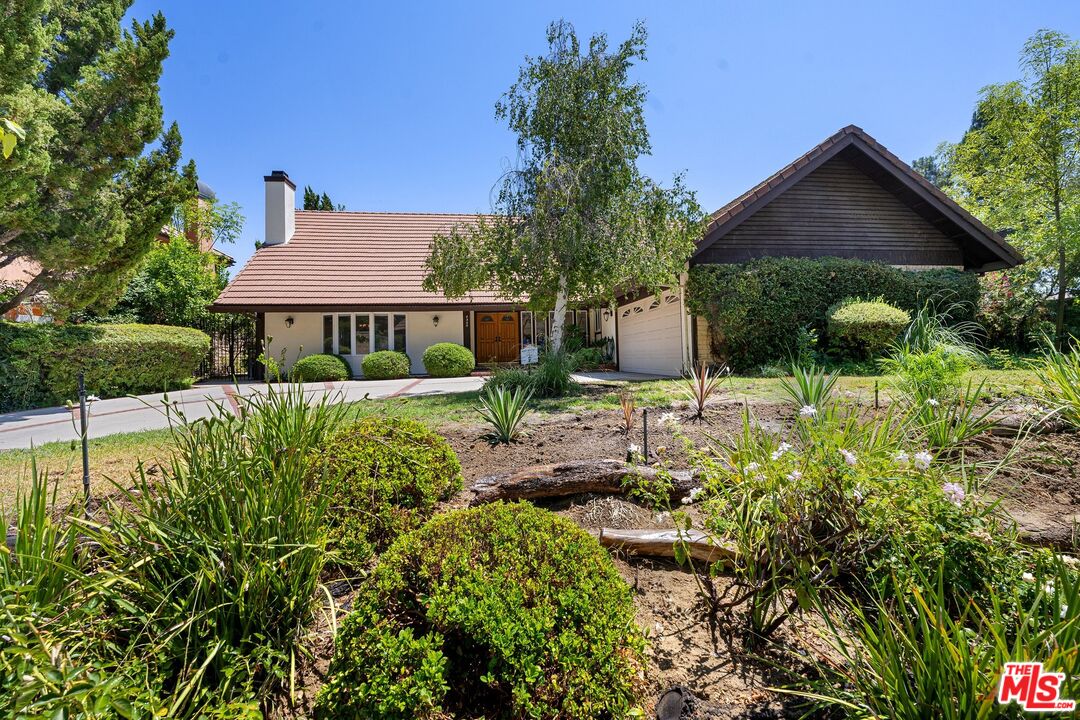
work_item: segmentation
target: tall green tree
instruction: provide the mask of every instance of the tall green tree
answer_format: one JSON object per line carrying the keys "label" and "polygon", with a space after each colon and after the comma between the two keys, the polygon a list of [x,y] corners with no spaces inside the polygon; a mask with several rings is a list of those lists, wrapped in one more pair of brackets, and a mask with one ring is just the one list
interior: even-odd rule
{"label": "tall green tree", "polygon": [[628,39],[612,51],[604,34],[592,36],[584,53],[572,26],[563,20],[548,26],[548,55],[525,60],[517,81],[496,106],[496,114],[518,135],[519,166],[502,176],[493,216],[481,216],[433,239],[424,287],[457,298],[477,289],[493,289],[509,298],[525,297],[534,309],[555,309],[552,344],[556,351],[562,347],[564,316],[569,304],[613,300],[618,290],[654,292],[676,283],[703,229],[703,215],[693,193],[684,187],[681,174],[667,190],[643,175],[637,165],[639,156],[650,153],[650,142],[643,115],[646,88],[628,77],[635,62],[645,60],[646,30],[639,22]]}
{"label": "tall green tree", "polygon": [[60,311],[115,301],[143,256],[154,246],[158,233],[191,190],[178,171],[181,136],[175,124],[164,132],[158,83],[172,33],[159,13],[147,22],[134,21],[126,32],[119,25],[131,1],[8,0],[0,9],[0,115],[25,128],[25,136],[0,173],[0,268],[22,259],[38,270],[20,291],[0,299],[0,313],[14,307],[24,298],[47,290]]}
{"label": "tall green tree", "polygon": [[1011,82],[987,86],[981,91],[972,126],[951,154],[950,192],[992,228],[1008,231],[1009,237],[1027,257],[1029,280],[1057,298],[1056,331],[1059,343],[1065,341],[1065,314],[1067,294],[1076,288],[1080,259],[1080,47],[1067,36],[1051,30],[1040,30],[1024,44],[1020,63],[1022,78]]}
{"label": "tall green tree", "polygon": [[335,205],[327,193],[319,194],[310,186],[305,186],[303,198],[303,210],[331,211],[344,211],[344,205]]}

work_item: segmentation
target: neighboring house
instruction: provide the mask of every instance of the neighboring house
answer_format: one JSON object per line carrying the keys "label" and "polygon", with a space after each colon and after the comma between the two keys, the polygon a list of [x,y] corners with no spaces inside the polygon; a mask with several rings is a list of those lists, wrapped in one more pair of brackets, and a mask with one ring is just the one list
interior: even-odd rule
{"label": "neighboring house", "polygon": [[[256,312],[261,336],[272,339],[270,351],[275,357],[284,350],[288,366],[304,353],[333,352],[346,356],[358,376],[363,355],[377,349],[400,349],[409,355],[414,373],[424,372],[420,357],[430,344],[449,340],[472,348],[479,363],[514,361],[522,345],[541,341],[550,331],[551,317],[526,311],[521,303],[484,292],[453,300],[423,290],[424,264],[433,236],[476,217],[468,215],[295,211],[295,186],[283,171],[266,176],[266,240],[213,306],[219,312]],[[1023,258],[1001,238],[860,129],[850,125],[715,213],[689,264],[741,262],[765,256],[856,258],[883,262],[908,269],[956,268],[977,272],[1013,267]],[[707,325],[687,313],[681,284],[655,296],[625,300],[614,309],[586,309],[567,316],[591,339],[613,338],[621,371],[676,376],[698,359],[699,348],[708,348]]]}

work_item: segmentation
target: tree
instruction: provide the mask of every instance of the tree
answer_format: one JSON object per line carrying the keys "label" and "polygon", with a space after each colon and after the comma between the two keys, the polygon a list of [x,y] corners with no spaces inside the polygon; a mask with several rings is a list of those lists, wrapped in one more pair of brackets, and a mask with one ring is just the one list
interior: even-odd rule
{"label": "tree", "polygon": [[941,189],[947,189],[952,181],[950,158],[954,147],[948,143],[940,143],[936,149],[934,154],[917,158],[912,163],[912,168],[925,177],[931,183]]}
{"label": "tree", "polygon": [[22,259],[38,270],[22,289],[0,300],[0,314],[16,305],[24,298],[46,290],[60,311],[111,302],[118,296],[137,264],[156,242],[157,234],[189,191],[178,169],[182,139],[175,123],[164,134],[158,83],[172,33],[159,13],[147,22],[133,22],[128,32],[119,26],[130,1],[104,0],[95,3],[40,0],[10,0],[0,12],[0,114],[26,129],[25,137],[0,174],[0,268]]}
{"label": "tree", "polygon": [[1075,288],[1080,262],[1080,48],[1066,36],[1055,31],[1040,30],[1025,43],[1020,61],[1022,79],[982,89],[971,127],[951,154],[951,192],[989,226],[1008,231],[1009,237],[1027,257],[1029,280],[1058,298],[1055,328],[1059,343],[1065,341],[1066,294]]}
{"label": "tree", "polygon": [[433,239],[424,286],[457,298],[473,290],[493,288],[507,298],[527,298],[531,308],[556,310],[551,346],[561,350],[565,313],[569,303],[612,301],[619,290],[654,292],[676,283],[703,229],[703,215],[693,193],[684,187],[681,174],[667,190],[641,174],[636,160],[651,150],[642,110],[647,90],[627,77],[635,61],[645,59],[646,28],[637,23],[629,39],[609,53],[606,35],[593,35],[584,54],[571,24],[561,20],[548,26],[548,55],[527,59],[516,82],[496,106],[496,117],[505,120],[518,137],[519,166],[502,176],[493,216],[481,216]]}
{"label": "tree", "polygon": [[303,210],[342,211],[345,209],[344,205],[335,205],[327,193],[320,195],[309,186],[305,186],[304,190],[303,205]]}

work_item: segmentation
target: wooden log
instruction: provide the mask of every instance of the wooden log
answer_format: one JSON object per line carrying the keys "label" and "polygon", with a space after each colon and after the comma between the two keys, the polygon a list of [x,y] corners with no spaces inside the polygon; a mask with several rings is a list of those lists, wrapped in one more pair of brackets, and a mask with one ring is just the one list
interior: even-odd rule
{"label": "wooden log", "polygon": [[[639,465],[631,465],[615,459],[599,459],[530,466],[510,472],[486,476],[475,481],[472,488],[475,495],[470,504],[477,505],[502,500],[515,500],[560,497],[587,493],[606,494],[622,494],[626,491],[623,484],[626,477],[635,476],[648,481],[657,479],[659,473],[655,468]],[[670,500],[677,505],[698,483],[694,473],[687,470],[667,471],[673,484]]]}
{"label": "wooden log", "polygon": [[729,563],[736,558],[736,550],[732,545],[698,530],[678,530],[624,529],[603,528],[589,530],[600,542],[603,546],[623,550],[635,555],[652,557],[675,558],[675,543],[682,539],[691,557],[696,560],[708,563],[723,562]]}

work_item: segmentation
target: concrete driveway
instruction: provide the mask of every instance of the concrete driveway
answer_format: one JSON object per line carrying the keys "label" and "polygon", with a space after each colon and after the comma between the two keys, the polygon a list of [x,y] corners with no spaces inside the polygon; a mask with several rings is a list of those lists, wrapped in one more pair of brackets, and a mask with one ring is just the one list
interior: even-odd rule
{"label": "concrete driveway", "polygon": [[[478,390],[485,379],[473,376],[458,378],[411,378],[381,381],[351,381],[304,384],[304,392],[313,401],[329,393],[339,395],[343,401],[358,401],[367,396],[373,399],[392,397],[458,393]],[[78,440],[78,412],[59,407],[0,414],[0,450],[38,446],[48,442]],[[93,402],[89,414],[89,437],[100,437],[113,434],[167,428],[168,420],[163,411],[165,396],[160,393],[134,397],[110,399]],[[189,389],[168,394],[168,401],[183,411],[190,420],[209,415],[214,404],[220,404],[236,411],[238,397],[266,391],[263,383],[247,382],[236,385],[229,383],[204,383]]]}

